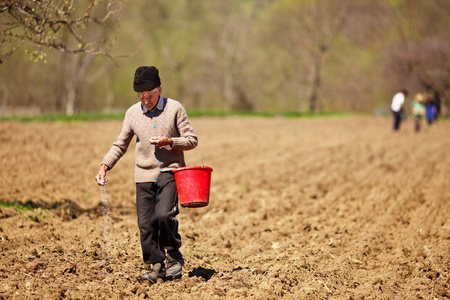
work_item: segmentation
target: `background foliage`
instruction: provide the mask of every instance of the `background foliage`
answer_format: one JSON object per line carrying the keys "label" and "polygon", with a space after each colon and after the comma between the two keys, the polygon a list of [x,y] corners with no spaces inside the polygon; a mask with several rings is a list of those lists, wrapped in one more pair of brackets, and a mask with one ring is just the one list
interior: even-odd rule
{"label": "background foliage", "polygon": [[[82,111],[114,112],[122,110],[138,100],[132,89],[134,70],[140,65],[155,65],[160,69],[163,85],[163,95],[179,100],[189,109],[199,110],[296,111],[340,111],[374,113],[388,113],[392,96],[399,88],[408,88],[411,97],[417,92],[428,92],[438,100],[442,114],[448,114],[450,91],[450,1],[444,0],[337,1],[329,0],[244,0],[202,1],[198,0],[104,1],[72,1],[67,18],[78,21],[81,44],[74,41],[68,29],[42,31],[67,46],[64,50],[28,39],[14,38],[6,33],[20,32],[20,23],[11,30],[14,19],[8,9],[14,3],[32,5],[35,1],[0,1],[0,23],[2,62],[0,66],[0,114],[37,114],[53,112],[72,114]],[[63,4],[70,1],[48,1],[37,1],[41,5],[64,8]],[[86,18],[86,11],[91,7],[92,19]],[[76,48],[84,51],[68,51],[70,45]]]}

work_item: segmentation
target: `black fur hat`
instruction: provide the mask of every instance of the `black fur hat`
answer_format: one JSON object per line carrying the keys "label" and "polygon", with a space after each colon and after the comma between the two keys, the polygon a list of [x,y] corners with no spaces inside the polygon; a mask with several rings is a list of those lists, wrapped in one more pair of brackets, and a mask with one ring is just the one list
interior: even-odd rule
{"label": "black fur hat", "polygon": [[133,86],[135,91],[138,92],[150,91],[160,86],[161,84],[160,78],[159,76],[159,72],[157,68],[153,66],[149,67],[150,66],[141,66],[136,69],[135,74]]}

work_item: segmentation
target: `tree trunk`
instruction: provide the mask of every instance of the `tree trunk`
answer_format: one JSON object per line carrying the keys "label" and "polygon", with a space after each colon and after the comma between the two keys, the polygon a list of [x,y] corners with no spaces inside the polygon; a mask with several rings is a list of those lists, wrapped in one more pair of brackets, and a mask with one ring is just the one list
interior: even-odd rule
{"label": "tree trunk", "polygon": [[326,54],[327,49],[325,46],[321,46],[316,54],[314,59],[314,63],[312,73],[311,85],[309,91],[308,96],[309,108],[310,112],[316,112],[318,109],[318,94],[321,84],[321,75],[324,58]]}

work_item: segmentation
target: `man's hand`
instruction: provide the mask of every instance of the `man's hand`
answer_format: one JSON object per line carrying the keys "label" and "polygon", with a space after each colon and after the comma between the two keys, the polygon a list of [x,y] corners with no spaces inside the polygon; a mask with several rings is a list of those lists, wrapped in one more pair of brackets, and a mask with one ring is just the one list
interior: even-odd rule
{"label": "man's hand", "polygon": [[164,137],[165,136],[161,136],[157,137],[152,137],[151,136],[150,143],[154,145],[158,148],[161,148],[168,145],[172,146],[173,142],[174,141],[170,138]]}
{"label": "man's hand", "polygon": [[100,168],[100,169],[95,177],[95,179],[98,184],[98,185],[102,186],[106,185],[106,184],[108,180],[106,177],[106,173],[109,169],[108,165],[102,164]]}

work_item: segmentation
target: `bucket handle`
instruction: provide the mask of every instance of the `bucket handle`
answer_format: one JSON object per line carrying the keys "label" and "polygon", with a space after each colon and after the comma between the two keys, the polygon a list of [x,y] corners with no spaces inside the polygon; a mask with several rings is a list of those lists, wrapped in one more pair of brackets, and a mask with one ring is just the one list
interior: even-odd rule
{"label": "bucket handle", "polygon": [[201,153],[198,149],[197,147],[197,150],[200,157],[202,164],[203,169],[204,167],[204,163],[203,158]]}

